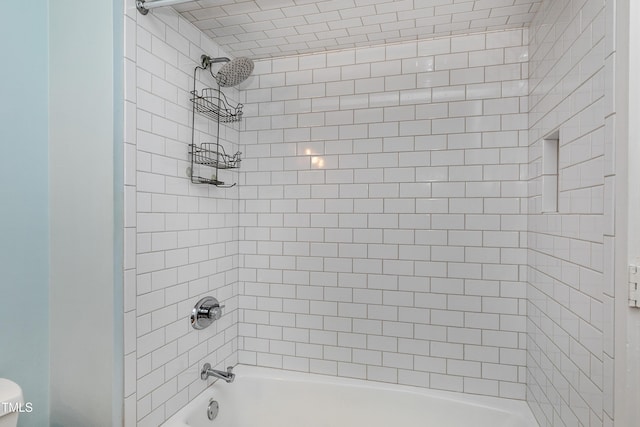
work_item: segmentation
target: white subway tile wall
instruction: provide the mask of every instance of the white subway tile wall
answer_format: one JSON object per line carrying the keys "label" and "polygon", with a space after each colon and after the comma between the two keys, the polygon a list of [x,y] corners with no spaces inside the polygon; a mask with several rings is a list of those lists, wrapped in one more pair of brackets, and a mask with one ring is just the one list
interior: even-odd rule
{"label": "white subway tile wall", "polygon": [[[276,55],[280,45],[300,52],[312,45],[324,52],[258,60],[252,78],[225,94],[244,103],[245,119],[240,125],[223,125],[220,134],[227,151],[244,151],[242,168],[221,177],[239,186],[225,190],[190,183],[186,173],[191,132],[190,90],[193,69],[202,54],[227,56],[207,35],[169,7],[140,16],[130,2],[125,3],[125,187],[124,274],[125,426],[158,426],[207,386],[198,376],[204,361],[220,368],[241,363],[527,400],[542,426],[611,424],[613,416],[613,262],[615,170],[613,156],[615,110],[612,103],[615,46],[613,2],[560,0],[542,3],[530,30],[525,28],[329,51],[332,45],[312,42],[311,35],[360,46],[375,40],[344,40],[311,24],[294,36],[270,30],[269,37],[283,37],[287,44],[241,45],[231,33],[223,42],[256,55]],[[542,214],[542,139],[560,129],[558,214]],[[225,315],[208,330],[194,331],[187,321],[194,303],[204,295],[214,295],[226,304]],[[254,22],[287,24],[272,14],[287,10],[289,21],[307,10],[256,2],[264,12],[241,10],[246,4],[228,0],[221,19],[247,16]],[[215,124],[196,116],[195,142],[207,142],[217,133]],[[461,1],[459,7],[482,2],[483,10],[502,9],[508,1]],[[537,8],[539,1],[523,0],[520,27]],[[365,24],[357,6],[347,30]],[[260,34],[268,29],[246,22],[243,32]],[[437,11],[467,16],[450,3]],[[386,23],[382,21],[364,25],[376,35]],[[331,21],[332,10],[321,10],[318,23]],[[188,13],[209,10],[190,2]],[[231,24],[199,16],[213,26]],[[384,32],[379,40],[394,40],[396,33]],[[440,29],[456,33],[456,25]],[[503,24],[489,20],[482,27]]]}
{"label": "white subway tile wall", "polygon": [[528,86],[527,29],[514,30],[257,61],[254,77],[242,87],[247,109],[240,141],[246,155],[241,176],[239,234],[240,268],[239,359],[242,363],[520,399],[525,399],[526,319],[527,106]]}
{"label": "white subway tile wall", "polygon": [[[528,272],[527,319],[527,399],[541,426],[592,426],[613,425],[613,306],[613,243],[615,218],[612,207],[615,176],[613,148],[615,110],[613,106],[614,55],[615,47],[612,29],[615,24],[613,1],[593,0],[579,1],[560,0],[544,2],[530,29],[529,160]],[[542,213],[543,166],[542,161],[543,139],[559,129],[559,161],[558,214]]]}
{"label": "white subway tile wall", "polygon": [[[191,105],[192,75],[201,55],[226,56],[213,42],[170,8],[162,8],[143,16],[136,11],[133,2],[127,2],[125,21],[125,248],[125,319],[125,422],[127,426],[158,426],[206,387],[208,383],[199,379],[199,370],[206,361],[219,368],[237,364],[238,328],[238,189],[219,190],[208,185],[192,185],[186,171],[189,165],[188,146],[191,142]],[[196,301],[206,295],[216,296],[226,306],[223,317],[207,329],[197,332],[189,325],[189,316]],[[214,142],[216,126],[205,118],[195,116],[195,143]],[[228,152],[238,151],[239,129],[238,124],[221,126],[222,142]],[[238,89],[229,89],[224,91],[233,101],[238,99]],[[225,171],[224,180],[238,181],[238,174]],[[205,76],[201,82],[212,86],[214,80]]]}

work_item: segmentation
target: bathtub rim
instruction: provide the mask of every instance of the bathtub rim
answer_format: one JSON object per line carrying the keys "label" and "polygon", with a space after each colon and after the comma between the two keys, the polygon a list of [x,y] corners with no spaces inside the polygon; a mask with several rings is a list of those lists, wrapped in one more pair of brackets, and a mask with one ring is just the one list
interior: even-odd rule
{"label": "bathtub rim", "polygon": [[[236,381],[246,377],[251,378],[297,382],[305,382],[310,381],[314,383],[341,386],[359,387],[376,390],[401,392],[419,395],[435,399],[446,400],[507,413],[519,417],[526,423],[525,427],[540,427],[525,399],[515,399],[427,388],[415,386],[331,375],[251,365],[238,364],[233,368],[236,375]],[[214,387],[233,387],[234,383],[221,385],[222,380],[216,380],[193,399],[164,422],[160,427],[190,427],[186,422],[192,412],[193,408],[199,407],[206,408],[211,397],[208,393],[214,390]]]}

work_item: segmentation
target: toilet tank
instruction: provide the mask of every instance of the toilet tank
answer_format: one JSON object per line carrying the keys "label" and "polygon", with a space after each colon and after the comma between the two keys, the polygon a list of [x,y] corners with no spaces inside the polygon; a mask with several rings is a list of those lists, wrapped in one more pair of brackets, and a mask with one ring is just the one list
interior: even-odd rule
{"label": "toilet tank", "polygon": [[15,383],[7,379],[0,378],[0,427],[16,427],[19,413],[18,410],[24,402],[21,388]]}

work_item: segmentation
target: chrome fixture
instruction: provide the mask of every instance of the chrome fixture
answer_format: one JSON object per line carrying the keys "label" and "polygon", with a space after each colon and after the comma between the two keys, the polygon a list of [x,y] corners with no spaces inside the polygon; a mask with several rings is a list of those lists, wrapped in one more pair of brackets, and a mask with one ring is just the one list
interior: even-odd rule
{"label": "chrome fixture", "polygon": [[[254,67],[254,63],[251,59],[244,57],[236,58],[232,60],[225,57],[221,57],[213,58],[207,55],[202,55],[201,58],[202,69],[209,69],[210,73],[216,80],[221,87],[230,87],[239,85],[249,77],[253,71]],[[211,64],[222,63],[223,61],[225,63],[218,71],[215,75],[212,71]]]}
{"label": "chrome fixture", "polygon": [[220,319],[222,315],[222,309],[226,306],[218,304],[220,303],[215,297],[207,296],[198,301],[195,306],[190,317],[190,322],[193,328],[198,330],[203,329],[211,325],[216,320]]}
{"label": "chrome fixture", "polygon": [[211,376],[224,380],[228,383],[232,383],[234,381],[235,375],[232,371],[234,367],[228,366],[226,371],[221,371],[214,369],[212,369],[210,363],[205,363],[201,371],[201,380],[207,380]]}
{"label": "chrome fixture", "polygon": [[167,6],[170,6],[190,2],[195,0],[157,0],[153,1],[147,0],[136,0],[136,6],[137,10],[143,15],[146,15],[150,9]]}
{"label": "chrome fixture", "polygon": [[213,420],[217,417],[219,410],[219,406],[218,402],[211,398],[207,409],[207,415],[209,420]]}
{"label": "chrome fixture", "polygon": [[207,55],[203,54],[202,56],[201,54],[201,64],[202,68],[208,68],[211,64],[220,63],[227,63],[231,61],[231,59],[227,57],[219,57],[213,58]]}

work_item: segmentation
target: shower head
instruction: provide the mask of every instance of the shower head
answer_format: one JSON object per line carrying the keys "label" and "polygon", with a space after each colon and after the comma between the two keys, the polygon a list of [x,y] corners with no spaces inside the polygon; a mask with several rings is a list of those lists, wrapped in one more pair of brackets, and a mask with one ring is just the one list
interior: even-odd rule
{"label": "shower head", "polygon": [[211,64],[222,62],[226,63],[218,70],[217,74],[211,73],[221,87],[229,87],[238,85],[247,79],[251,74],[254,68],[254,64],[251,59],[244,57],[236,58],[232,60],[224,57],[218,58],[211,58],[206,55],[202,55],[202,64],[204,68],[210,67]]}
{"label": "shower head", "polygon": [[247,79],[251,74],[254,68],[254,64],[253,61],[245,57],[240,57],[232,60],[223,65],[217,73],[216,78],[220,86],[227,87],[238,85]]}

